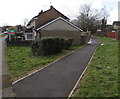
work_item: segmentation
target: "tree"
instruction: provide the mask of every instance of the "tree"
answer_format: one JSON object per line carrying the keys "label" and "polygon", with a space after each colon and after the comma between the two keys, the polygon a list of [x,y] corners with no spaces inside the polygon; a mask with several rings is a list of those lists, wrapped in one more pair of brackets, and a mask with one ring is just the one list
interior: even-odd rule
{"label": "tree", "polygon": [[106,21],[105,16],[102,20],[101,29],[103,31],[107,30],[106,29],[107,19]]}
{"label": "tree", "polygon": [[[100,10],[92,9],[91,5],[86,4],[82,6],[81,7],[80,15],[77,17],[78,23],[78,27],[79,27],[85,31],[91,31],[91,33],[95,33],[99,25],[100,26],[102,24],[104,29],[104,25],[106,25],[108,14],[105,8],[105,7]],[[103,24],[101,23],[103,19],[104,19],[104,20]]]}
{"label": "tree", "polygon": [[15,26],[18,33],[19,32],[20,32],[24,30],[22,26],[21,25],[17,25]]}
{"label": "tree", "polygon": [[27,18],[24,18],[24,22],[23,31],[25,32],[27,26],[28,20]]}
{"label": "tree", "polygon": [[28,21],[28,19],[26,18],[24,18],[24,25],[26,28]]}

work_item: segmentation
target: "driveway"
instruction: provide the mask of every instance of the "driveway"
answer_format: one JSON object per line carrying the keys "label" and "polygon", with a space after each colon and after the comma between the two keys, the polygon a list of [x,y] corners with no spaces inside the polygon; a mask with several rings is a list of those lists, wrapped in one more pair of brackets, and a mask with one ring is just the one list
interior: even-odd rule
{"label": "driveway", "polygon": [[13,85],[15,93],[16,93],[16,97],[68,97],[68,96],[75,85],[77,81],[87,65],[96,48],[97,48],[98,42],[96,39],[92,39],[92,44],[86,45],[82,48],[69,55],[58,61],[53,64],[52,64],[46,68],[43,69],[24,79],[18,82]]}

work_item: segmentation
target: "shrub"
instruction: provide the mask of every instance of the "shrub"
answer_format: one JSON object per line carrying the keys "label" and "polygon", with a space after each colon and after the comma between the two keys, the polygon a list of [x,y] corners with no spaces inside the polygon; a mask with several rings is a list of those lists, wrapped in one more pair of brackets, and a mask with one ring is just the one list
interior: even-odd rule
{"label": "shrub", "polygon": [[33,42],[31,46],[33,55],[37,56],[36,55],[38,56],[43,55],[45,56],[54,54],[59,53],[64,49],[67,49],[67,51],[72,44],[73,40],[72,39],[68,39],[60,37],[44,37],[46,38],[39,39]]}
{"label": "shrub", "polygon": [[73,40],[74,39],[67,39],[66,41],[65,39],[64,45],[64,49],[68,50],[72,44]]}
{"label": "shrub", "polygon": [[35,56],[39,54],[40,54],[41,50],[41,39],[37,39],[37,40],[32,42],[31,44],[32,54]]}

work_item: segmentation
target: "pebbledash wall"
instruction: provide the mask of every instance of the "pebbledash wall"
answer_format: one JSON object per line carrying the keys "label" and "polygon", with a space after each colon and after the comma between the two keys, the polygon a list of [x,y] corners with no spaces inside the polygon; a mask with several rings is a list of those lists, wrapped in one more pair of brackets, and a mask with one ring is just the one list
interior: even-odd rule
{"label": "pebbledash wall", "polygon": [[81,43],[81,33],[79,29],[72,25],[68,22],[67,22],[63,19],[61,18],[56,19],[54,22],[52,22],[47,25],[43,26],[43,29],[42,27],[39,31],[38,29],[37,36],[37,38],[46,37],[62,37],[73,38],[73,44],[76,45]]}
{"label": "pebbledash wall", "polygon": [[41,37],[60,37],[73,38],[73,44],[76,45],[80,44],[81,42],[81,35],[79,31],[72,31],[58,30],[41,30],[40,33],[41,33]]}

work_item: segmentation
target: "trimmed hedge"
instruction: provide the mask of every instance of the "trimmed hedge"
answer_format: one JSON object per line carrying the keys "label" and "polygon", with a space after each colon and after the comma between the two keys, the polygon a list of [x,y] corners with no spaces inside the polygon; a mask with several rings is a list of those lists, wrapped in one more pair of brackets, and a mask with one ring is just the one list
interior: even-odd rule
{"label": "trimmed hedge", "polygon": [[36,56],[45,55],[43,56],[52,55],[58,53],[59,53],[64,49],[68,50],[71,45],[72,45],[73,39],[69,39],[60,37],[44,37],[46,38],[39,39],[33,42],[31,46],[33,55]]}

